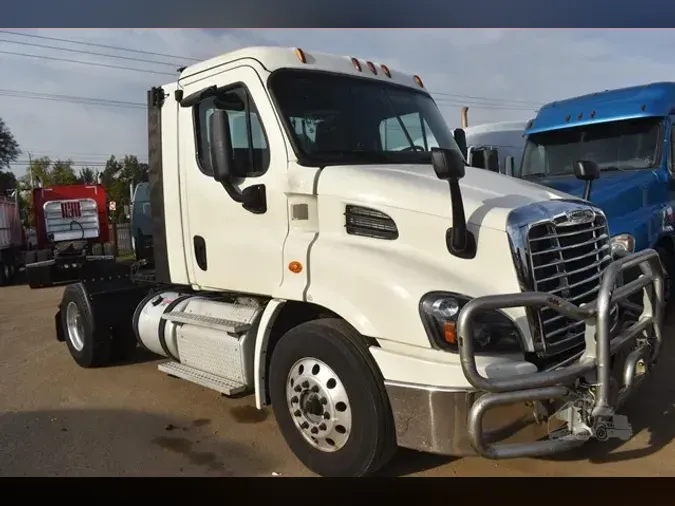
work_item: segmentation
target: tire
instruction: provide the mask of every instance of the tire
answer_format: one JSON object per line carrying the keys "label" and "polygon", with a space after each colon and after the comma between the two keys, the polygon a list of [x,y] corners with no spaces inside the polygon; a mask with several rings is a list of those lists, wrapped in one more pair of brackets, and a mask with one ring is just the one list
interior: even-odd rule
{"label": "tire", "polygon": [[663,246],[658,246],[656,249],[662,264],[665,272],[664,287],[664,298],[666,305],[671,301],[673,292],[673,279],[675,271],[675,260],[671,251],[667,248]]}
{"label": "tire", "polygon": [[[61,321],[64,337],[70,353],[77,364],[84,368],[92,368],[108,365],[112,359],[112,335],[110,329],[103,326],[97,325],[85,289],[81,283],[68,285],[65,289],[60,307],[61,313]],[[79,314],[79,326],[73,321],[74,314]]]}
{"label": "tire", "polygon": [[[293,453],[310,470],[322,476],[356,477],[370,474],[378,470],[392,458],[397,449],[393,417],[381,374],[370,355],[366,340],[343,320],[330,318],[310,321],[293,328],[283,335],[275,347],[271,359],[269,375],[270,396],[274,413],[281,432]],[[310,422],[304,433],[299,425]],[[318,435],[313,444],[309,442],[314,434]],[[316,441],[325,449],[318,449]],[[316,389],[313,394],[307,387]],[[297,396],[298,387],[303,390]]]}
{"label": "tire", "polygon": [[1,262],[0,263],[0,287],[8,286],[10,282],[11,277],[10,268],[8,264]]}

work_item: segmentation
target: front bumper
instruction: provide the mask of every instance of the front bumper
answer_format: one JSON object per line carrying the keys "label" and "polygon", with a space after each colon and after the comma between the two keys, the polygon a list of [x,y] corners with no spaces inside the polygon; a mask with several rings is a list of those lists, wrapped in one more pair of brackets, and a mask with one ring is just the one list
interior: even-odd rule
{"label": "front bumper", "polygon": [[[664,303],[664,276],[658,254],[653,250],[646,250],[615,260],[605,271],[596,302],[580,307],[546,293],[532,292],[476,298],[463,307],[458,319],[457,328],[462,373],[475,390],[471,391],[387,382],[386,387],[394,415],[399,446],[448,455],[479,455],[493,459],[542,456],[569,450],[582,444],[594,435],[593,428],[611,426],[617,410],[635,390],[655,364],[661,350]],[[585,348],[581,356],[572,362],[550,370],[490,379],[479,372],[471,333],[472,321],[477,312],[522,306],[539,307],[546,306],[570,318],[586,322]],[[614,333],[610,333],[610,310],[616,302],[626,311],[634,312],[637,316]],[[623,271],[638,268],[642,275],[617,288],[617,280]],[[558,425],[566,423],[573,432],[563,437],[553,437],[557,417]],[[628,300],[641,291],[643,295],[642,307]]]}

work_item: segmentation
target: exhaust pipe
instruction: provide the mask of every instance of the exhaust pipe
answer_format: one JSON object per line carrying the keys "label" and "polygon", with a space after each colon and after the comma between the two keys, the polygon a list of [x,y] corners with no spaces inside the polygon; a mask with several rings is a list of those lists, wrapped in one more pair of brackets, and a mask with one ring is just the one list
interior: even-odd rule
{"label": "exhaust pipe", "polygon": [[461,108],[461,127],[463,128],[467,128],[468,126],[468,112],[469,106],[465,106]]}

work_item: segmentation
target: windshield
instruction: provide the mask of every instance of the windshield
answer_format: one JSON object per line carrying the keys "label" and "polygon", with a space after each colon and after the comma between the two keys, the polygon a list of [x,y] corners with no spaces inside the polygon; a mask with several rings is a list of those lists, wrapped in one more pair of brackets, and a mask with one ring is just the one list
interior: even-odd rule
{"label": "windshield", "polygon": [[437,147],[454,149],[458,148],[442,116],[433,100],[426,94],[410,89],[374,80],[308,71],[280,70],[270,78],[270,87],[280,112],[287,125],[301,163],[310,164],[343,163],[430,163],[430,148]]}
{"label": "windshield", "polygon": [[540,175],[557,176],[573,174],[573,163],[579,160],[590,160],[596,162],[602,170],[626,170],[652,168],[657,165],[661,142],[659,137],[661,118],[640,118],[532,134],[528,137],[523,158],[520,176],[526,178]]}

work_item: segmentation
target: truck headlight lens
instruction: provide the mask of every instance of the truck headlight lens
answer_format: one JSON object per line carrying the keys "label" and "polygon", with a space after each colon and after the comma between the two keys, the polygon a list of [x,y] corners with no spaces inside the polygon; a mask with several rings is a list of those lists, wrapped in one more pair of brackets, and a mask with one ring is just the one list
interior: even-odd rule
{"label": "truck headlight lens", "polygon": [[610,238],[610,243],[612,255],[619,255],[629,253],[633,253],[634,251],[635,242],[634,237],[630,234],[619,234]]}
{"label": "truck headlight lens", "polygon": [[[458,346],[456,332],[456,322],[462,308],[471,298],[455,294],[435,292],[424,296],[420,303],[420,313],[424,327],[433,346],[450,351],[458,351]],[[495,310],[476,313],[472,323],[473,329],[474,346],[476,351],[493,352],[517,352],[522,350],[520,334],[514,322],[504,314]]]}

